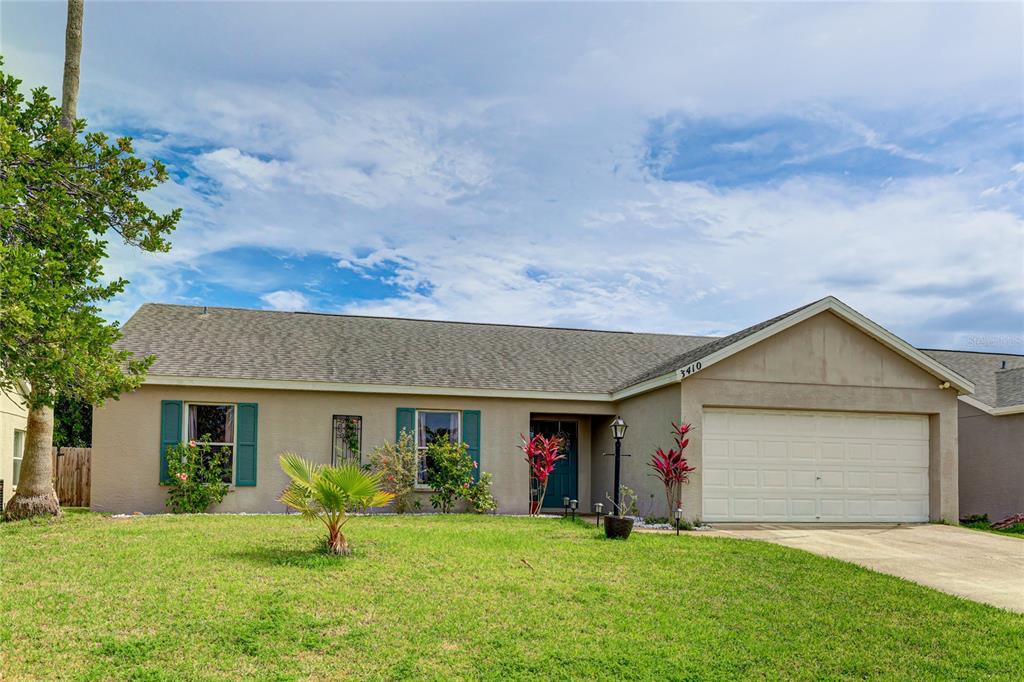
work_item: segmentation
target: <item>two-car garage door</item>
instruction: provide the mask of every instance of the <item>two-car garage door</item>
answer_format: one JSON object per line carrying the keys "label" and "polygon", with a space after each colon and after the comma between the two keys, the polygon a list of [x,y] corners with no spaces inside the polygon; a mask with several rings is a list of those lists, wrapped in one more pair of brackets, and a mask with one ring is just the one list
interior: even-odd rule
{"label": "two-car garage door", "polygon": [[859,413],[706,408],[703,426],[703,519],[713,521],[863,522],[874,521],[928,521],[928,499],[929,433],[927,416]]}

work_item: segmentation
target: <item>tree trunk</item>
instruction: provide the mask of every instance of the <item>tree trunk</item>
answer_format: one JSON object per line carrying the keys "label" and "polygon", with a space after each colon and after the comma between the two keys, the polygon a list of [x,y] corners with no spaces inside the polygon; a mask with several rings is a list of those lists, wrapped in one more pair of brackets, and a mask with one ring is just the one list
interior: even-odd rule
{"label": "tree trunk", "polygon": [[79,89],[80,69],[80,59],[82,47],[83,18],[84,12],[84,0],[68,0],[68,4],[65,46],[65,58],[62,91],[62,105],[61,126],[68,130],[72,129],[77,113],[77,105]]}
{"label": "tree trunk", "polygon": [[[39,515],[60,515],[60,507],[53,486],[51,455],[53,436],[53,407],[30,407],[27,423],[25,450],[17,489],[5,511],[7,520],[17,520]],[[61,126],[72,131],[77,113],[84,6],[84,0],[68,0],[68,6],[65,42],[65,60],[63,77]]]}
{"label": "tree trunk", "polygon": [[49,407],[37,407],[29,410],[24,455],[17,490],[5,509],[6,519],[13,521],[40,515],[59,515],[61,512],[58,500],[53,488],[52,459],[53,409]]}
{"label": "tree trunk", "polygon": [[331,554],[346,556],[351,555],[351,549],[346,538],[339,528],[332,528],[329,530],[328,549]]}

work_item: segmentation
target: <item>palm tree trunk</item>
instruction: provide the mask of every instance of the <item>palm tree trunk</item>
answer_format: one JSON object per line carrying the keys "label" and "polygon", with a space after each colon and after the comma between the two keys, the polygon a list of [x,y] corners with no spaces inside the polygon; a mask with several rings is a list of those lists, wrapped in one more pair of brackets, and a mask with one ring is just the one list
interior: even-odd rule
{"label": "palm tree trunk", "polygon": [[[17,489],[5,511],[6,519],[16,520],[38,515],[60,515],[60,506],[53,488],[51,455],[53,430],[53,408],[48,406],[36,406],[37,402],[31,399],[27,422],[25,451]],[[84,9],[84,0],[68,0],[67,20],[65,42],[65,59],[62,90],[62,103],[61,126],[72,131],[77,112]]]}
{"label": "palm tree trunk", "polygon": [[68,5],[65,44],[65,58],[62,91],[62,105],[61,126],[68,130],[72,129],[77,113],[77,105],[79,89],[84,7],[84,0],[68,0]]}
{"label": "palm tree trunk", "polygon": [[329,530],[328,545],[328,549],[330,553],[337,555],[347,556],[351,554],[351,549],[348,543],[347,539],[341,531],[340,527],[331,527]]}
{"label": "palm tree trunk", "polygon": [[25,449],[18,485],[15,493],[5,509],[5,515],[8,520],[19,520],[39,515],[59,515],[61,512],[58,500],[53,488],[52,461],[53,409],[45,406],[29,409]]}

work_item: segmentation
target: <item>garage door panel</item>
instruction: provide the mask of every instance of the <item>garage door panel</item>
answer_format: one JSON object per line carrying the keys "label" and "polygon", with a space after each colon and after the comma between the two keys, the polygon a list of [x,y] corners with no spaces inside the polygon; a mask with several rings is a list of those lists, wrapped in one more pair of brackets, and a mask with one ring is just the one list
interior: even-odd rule
{"label": "garage door panel", "polygon": [[703,518],[712,521],[734,520],[739,521],[925,521],[928,517],[928,429],[926,416],[771,410],[733,410],[717,408],[705,410],[703,460]]}

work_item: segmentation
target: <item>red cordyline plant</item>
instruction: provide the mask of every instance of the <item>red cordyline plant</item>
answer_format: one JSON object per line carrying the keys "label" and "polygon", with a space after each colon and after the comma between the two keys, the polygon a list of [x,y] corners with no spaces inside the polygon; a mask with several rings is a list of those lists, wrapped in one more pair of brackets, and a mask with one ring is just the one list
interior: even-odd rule
{"label": "red cordyline plant", "polygon": [[546,437],[541,434],[536,435],[529,439],[521,434],[521,443],[520,447],[524,452],[526,460],[529,464],[532,478],[537,481],[537,498],[530,503],[530,515],[538,515],[545,494],[549,477],[555,467],[555,462],[566,458],[562,453],[563,439],[557,436]]}
{"label": "red cordyline plant", "polygon": [[670,448],[667,452],[660,448],[655,451],[648,465],[655,470],[655,475],[664,485],[668,508],[669,517],[681,503],[681,486],[689,480],[688,473],[695,471],[695,467],[691,467],[683,454],[689,442],[687,435],[691,429],[691,424],[676,424],[672,421],[673,435],[676,447]]}

